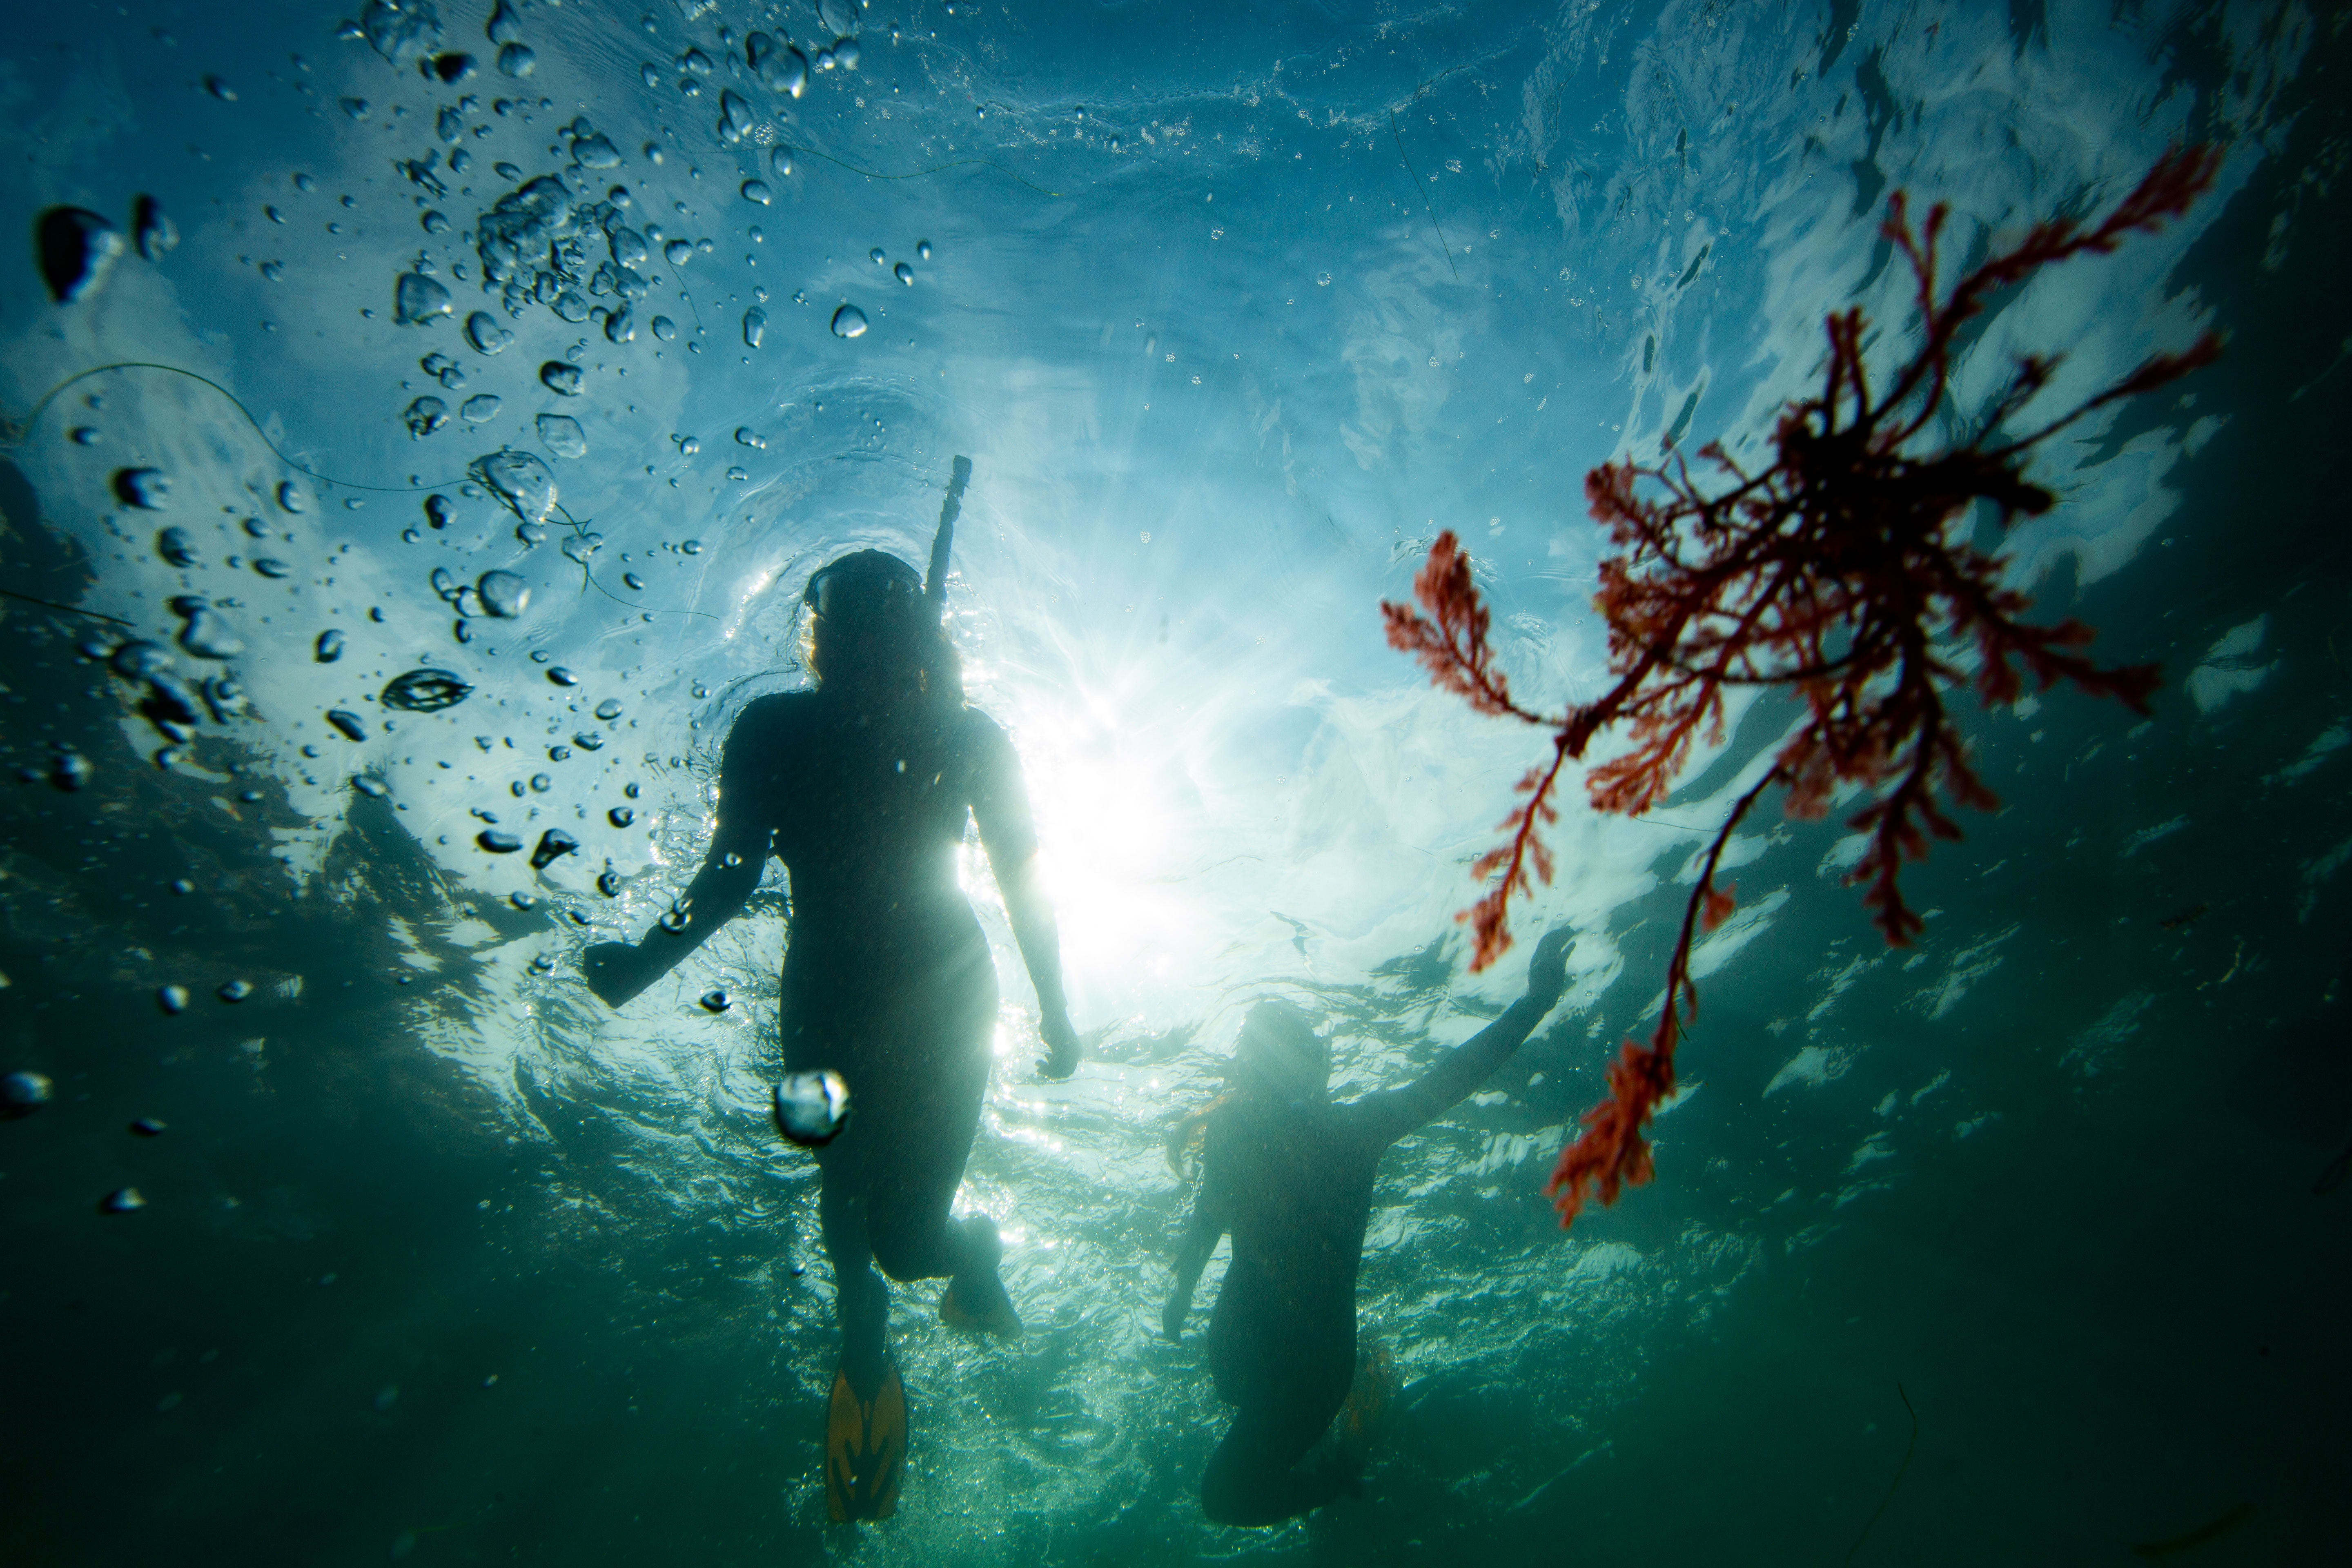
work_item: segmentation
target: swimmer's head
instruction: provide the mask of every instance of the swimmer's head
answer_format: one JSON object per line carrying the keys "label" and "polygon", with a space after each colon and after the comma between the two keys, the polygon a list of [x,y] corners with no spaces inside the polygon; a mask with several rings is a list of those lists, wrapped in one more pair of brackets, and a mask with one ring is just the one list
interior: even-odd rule
{"label": "swimmer's head", "polygon": [[924,593],[922,578],[910,564],[879,550],[860,550],[841,557],[814,573],[803,592],[803,653],[804,664],[820,682],[847,680],[943,696],[952,690],[960,701],[960,677],[952,649],[941,629],[938,606]]}
{"label": "swimmer's head", "polygon": [[1269,1092],[1281,1100],[1320,1100],[1326,1095],[1329,1063],[1329,1043],[1316,1032],[1314,1017],[1297,1005],[1276,997],[1256,1002],[1246,1016],[1235,1046],[1236,1076],[1248,1085]]}

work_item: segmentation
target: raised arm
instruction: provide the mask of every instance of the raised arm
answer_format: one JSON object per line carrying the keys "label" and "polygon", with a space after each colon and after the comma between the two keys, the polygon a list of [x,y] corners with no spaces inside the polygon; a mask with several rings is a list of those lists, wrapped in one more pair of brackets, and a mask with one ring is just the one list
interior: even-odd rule
{"label": "raised arm", "polygon": [[1056,920],[1036,874],[1037,836],[1016,755],[1000,728],[976,712],[969,716],[976,755],[973,814],[994,875],[1004,900],[1009,921],[1039,999],[1041,1034],[1049,1050],[1038,1069],[1048,1079],[1067,1078],[1078,1063],[1079,1041],[1069,1016],[1064,990]]}
{"label": "raised arm", "polygon": [[677,964],[741,909],[760,881],[770,851],[772,827],[757,799],[758,774],[768,738],[761,709],[748,709],[731,731],[723,754],[713,835],[703,863],[680,902],[686,920],[677,931],[659,924],[638,944],[616,942],[593,945],[583,957],[589,989],[613,1007],[624,1006]]}
{"label": "raised arm", "polygon": [[1566,953],[1573,939],[1569,928],[1552,930],[1539,942],[1529,963],[1528,992],[1473,1038],[1448,1051],[1438,1063],[1409,1086],[1364,1097],[1359,1103],[1375,1135],[1391,1143],[1438,1116],[1464,1100],[1510,1057],[1557,1003],[1564,988]]}
{"label": "raised arm", "polygon": [[1174,1263],[1174,1281],[1161,1318],[1163,1336],[1171,1341],[1179,1340],[1200,1277],[1223,1236],[1230,1226],[1230,1195],[1218,1177],[1218,1168],[1204,1157],[1202,1180],[1195,1195],[1193,1210],[1178,1247]]}

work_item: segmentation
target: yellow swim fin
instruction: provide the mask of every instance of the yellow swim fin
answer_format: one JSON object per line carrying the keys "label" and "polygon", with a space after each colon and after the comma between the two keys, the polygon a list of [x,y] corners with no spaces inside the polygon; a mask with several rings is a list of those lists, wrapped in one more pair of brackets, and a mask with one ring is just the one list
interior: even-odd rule
{"label": "yellow swim fin", "polygon": [[883,1379],[872,1400],[859,1400],[845,1372],[837,1373],[829,1406],[826,1439],[825,1484],[829,1516],[835,1522],[888,1519],[894,1512],[903,1476],[907,1433],[907,1417],[902,1384],[895,1363],[886,1363]]}
{"label": "yellow swim fin", "polygon": [[952,1280],[943,1293],[938,1305],[940,1321],[951,1327],[985,1331],[1008,1340],[1021,1337],[1024,1328],[1002,1283],[992,1276],[975,1293],[984,1293],[984,1300],[968,1302],[961,1297]]}

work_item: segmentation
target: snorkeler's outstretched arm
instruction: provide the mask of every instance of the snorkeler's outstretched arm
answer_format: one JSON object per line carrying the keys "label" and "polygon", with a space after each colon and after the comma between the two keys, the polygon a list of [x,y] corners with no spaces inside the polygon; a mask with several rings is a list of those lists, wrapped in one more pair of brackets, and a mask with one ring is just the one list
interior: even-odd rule
{"label": "snorkeler's outstretched arm", "polygon": [[1076,1069],[1079,1057],[1079,1039],[1069,1016],[1064,988],[1056,919],[1037,876],[1037,835],[1016,755],[1001,729],[980,713],[967,711],[968,734],[974,750],[973,815],[1040,1004],[1040,1031],[1049,1053],[1037,1066],[1047,1079],[1066,1079]]}
{"label": "snorkeler's outstretched arm", "polygon": [[1564,989],[1566,956],[1574,936],[1570,927],[1551,930],[1538,942],[1529,963],[1528,991],[1498,1017],[1467,1041],[1449,1051],[1436,1065],[1409,1086],[1362,1097],[1356,1104],[1370,1124],[1369,1130],[1385,1146],[1437,1117],[1465,1099],[1511,1056],[1558,1002]]}
{"label": "snorkeler's outstretched arm", "polygon": [[1231,1222],[1231,1195],[1220,1179],[1221,1170],[1210,1158],[1203,1158],[1202,1181],[1195,1196],[1192,1216],[1181,1239],[1174,1261],[1174,1282],[1162,1314],[1162,1333],[1170,1341],[1181,1340],[1182,1328],[1199,1278]]}
{"label": "snorkeler's outstretched arm", "polygon": [[763,710],[754,705],[737,721],[723,752],[716,819],[704,862],[678,904],[685,919],[677,931],[659,924],[639,943],[611,942],[591,946],[583,956],[583,969],[590,990],[615,1009],[625,1005],[671,969],[742,908],[761,879],[770,850],[772,827],[757,795],[758,763],[768,749]]}

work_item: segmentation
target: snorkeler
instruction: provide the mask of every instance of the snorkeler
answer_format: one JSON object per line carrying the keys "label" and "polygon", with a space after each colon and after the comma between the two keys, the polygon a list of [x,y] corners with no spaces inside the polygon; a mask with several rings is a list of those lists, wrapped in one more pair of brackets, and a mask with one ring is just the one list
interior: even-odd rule
{"label": "snorkeler", "polygon": [[683,928],[590,949],[584,960],[590,989],[617,1008],[667,972],[745,905],[772,853],[789,870],[792,928],[782,975],[781,1026],[785,1072],[836,1071],[848,1086],[852,1112],[837,1136],[819,1148],[821,1237],[834,1270],[844,1352],[829,1409],[825,1487],[833,1519],[886,1518],[893,1511],[905,1459],[905,1398],[887,1340],[888,1289],[871,1264],[899,1281],[948,1277],[939,1311],[949,1323],[1016,1336],[1022,1323],[997,1274],[1003,1246],[989,1216],[950,1220],[987,1083],[997,1009],[997,980],[984,935],[957,882],[956,858],[969,818],[976,821],[1040,1002],[1045,1077],[1066,1078],[1076,1068],[1080,1046],[1064,999],[1055,919],[1036,879],[1037,842],[1016,756],[1001,728],[964,703],[960,662],[941,623],[947,540],[968,464],[960,458],[928,588],[911,566],[878,550],[851,552],[816,572],[805,589],[807,664],[817,688],[754,700],[737,720],[725,744],[716,822],[704,862],[685,897]]}
{"label": "snorkeler", "polygon": [[1175,1263],[1175,1283],[1161,1319],[1164,1335],[1178,1340],[1200,1275],[1222,1236],[1232,1232],[1232,1257],[1208,1329],[1208,1358],[1219,1395],[1238,1410],[1202,1476],[1202,1504],[1211,1521],[1232,1525],[1272,1525],[1315,1509],[1353,1486],[1354,1456],[1344,1440],[1327,1463],[1299,1467],[1344,1405],[1383,1394],[1359,1383],[1354,1294],[1378,1162],[1391,1145],[1465,1099],[1518,1047],[1562,994],[1570,931],[1547,933],[1531,958],[1527,994],[1410,1085],[1333,1105],[1328,1098],[1328,1048],[1307,1013],[1286,1001],[1262,1000],[1247,1015],[1234,1049],[1236,1088],[1196,1120],[1202,1135],[1200,1185]]}

